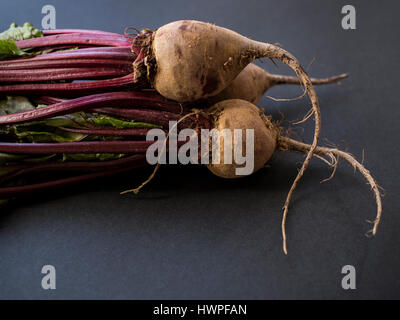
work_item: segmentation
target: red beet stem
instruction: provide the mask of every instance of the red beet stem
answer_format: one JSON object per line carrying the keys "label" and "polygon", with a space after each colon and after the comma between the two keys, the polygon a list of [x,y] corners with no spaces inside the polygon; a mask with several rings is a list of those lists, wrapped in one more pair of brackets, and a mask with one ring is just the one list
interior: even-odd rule
{"label": "red beet stem", "polygon": [[14,63],[24,61],[30,61],[68,58],[72,59],[77,58],[98,58],[104,56],[103,58],[108,58],[112,59],[116,58],[125,59],[130,59],[136,56],[135,54],[131,52],[131,48],[128,46],[123,46],[121,47],[95,47],[74,49],[65,51],[60,51],[48,53],[41,54],[33,57],[25,58],[19,58],[0,61],[0,65],[6,65],[10,63]]}
{"label": "red beet stem", "polygon": [[[117,107],[121,105],[129,107],[146,107],[169,111],[179,109],[180,106],[161,97],[151,94],[147,94],[139,92],[114,92],[110,93],[103,93],[67,100],[48,106],[27,111],[0,116],[0,124],[13,124],[38,120],[48,117],[52,117],[95,108],[104,107]],[[141,112],[148,112],[146,110]]]}
{"label": "red beet stem", "polygon": [[146,166],[147,164],[144,159],[141,159],[136,162],[125,166],[121,166],[119,169],[109,170],[87,174],[56,180],[35,184],[21,186],[15,187],[10,187],[0,188],[0,197],[6,198],[10,197],[14,197],[23,194],[30,194],[33,192],[46,190],[75,183],[81,182],[101,177],[108,176],[132,170],[132,169]]}
{"label": "red beet stem", "polygon": [[59,154],[61,153],[70,154],[85,153],[83,154],[100,153],[145,153],[149,146],[155,142],[152,141],[92,141],[88,142],[77,142],[55,143],[10,143],[0,142],[0,152],[4,152],[16,154]]}
{"label": "red beet stem", "polygon": [[69,34],[73,33],[97,35],[119,36],[123,36],[117,33],[109,32],[98,30],[75,29],[54,29],[52,30],[44,30],[42,31],[44,36],[47,36],[59,34]]}
{"label": "red beet stem", "polygon": [[9,174],[5,175],[0,178],[0,185],[8,181],[17,177],[22,176],[27,174],[47,172],[58,171],[56,172],[64,171],[83,171],[92,172],[108,170],[113,170],[118,169],[122,167],[127,166],[138,163],[138,161],[142,162],[144,159],[144,155],[133,155],[121,159],[106,161],[87,161],[65,162],[51,162],[36,164],[32,166],[32,164],[27,165],[23,167],[17,169]]}
{"label": "red beet stem", "polygon": [[65,99],[55,97],[47,96],[38,96],[40,97],[32,98],[32,99],[36,104],[40,104],[49,105],[59,103],[63,101],[65,101]]}
{"label": "red beet stem", "polygon": [[122,136],[141,137],[145,137],[148,132],[151,129],[143,128],[122,129],[98,128],[99,127],[93,128],[88,128],[82,129],[70,128],[60,127],[60,129],[70,132],[79,133],[87,135],[106,136]]}
{"label": "red beet stem", "polygon": [[139,109],[117,108],[97,108],[92,110],[98,113],[103,114],[120,117],[131,120],[135,120],[135,121],[151,123],[157,125],[163,126],[164,128],[168,128],[169,124],[169,121],[178,121],[181,116],[176,114],[164,111],[147,110]]}
{"label": "red beet stem", "polygon": [[0,70],[0,83],[27,82],[49,81],[70,80],[78,80],[101,79],[112,77],[117,77],[129,74],[132,70],[128,67],[122,68],[104,68],[106,67],[98,68],[85,68],[55,68],[37,69],[15,70]]}
{"label": "red beet stem", "polygon": [[131,61],[127,60],[117,59],[103,59],[83,58],[77,59],[63,58],[65,59],[35,60],[22,59],[14,63],[0,65],[0,73],[8,73],[13,72],[16,70],[36,69],[57,68],[66,68],[81,67],[98,68],[113,67],[126,68],[132,72],[133,70]]}
{"label": "red beet stem", "polygon": [[0,69],[11,69],[23,66],[28,66],[51,61],[58,60],[90,59],[95,59],[122,60],[126,61],[130,63],[135,60],[135,55],[130,51],[130,47],[101,47],[97,48],[93,48],[70,50],[51,53],[43,54],[34,57],[26,58],[20,58],[0,61]]}
{"label": "red beet stem", "polygon": [[129,46],[130,44],[124,36],[120,35],[114,36],[109,35],[83,34],[75,33],[77,34],[65,34],[53,35],[35,38],[24,40],[16,41],[17,46],[21,49],[33,48],[42,47],[50,47],[64,45],[73,45],[96,46]]}
{"label": "red beet stem", "polygon": [[0,86],[0,95],[8,95],[12,96],[19,95],[43,95],[43,94],[56,96],[69,97],[73,97],[98,93],[99,92],[120,90],[129,85],[133,85],[133,73],[119,78],[118,78],[86,82],[68,83],[43,83],[21,84],[8,85]]}

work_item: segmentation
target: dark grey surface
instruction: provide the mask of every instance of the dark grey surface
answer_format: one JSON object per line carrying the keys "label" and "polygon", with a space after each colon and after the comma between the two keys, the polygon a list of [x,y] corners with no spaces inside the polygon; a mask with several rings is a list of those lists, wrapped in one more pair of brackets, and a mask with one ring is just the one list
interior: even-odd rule
{"label": "dark grey surface", "polygon": [[[397,80],[399,72],[399,6],[397,1],[350,1],[357,8],[357,31],[344,31],[341,27],[341,7],[349,1],[216,1],[4,1],[0,2],[0,27],[5,30],[9,23],[30,21],[40,26],[42,5],[52,3],[57,9],[57,28],[86,28],[122,32],[125,26],[154,28],[181,18],[204,20],[232,29],[258,40],[280,43],[299,58],[304,65],[317,56],[309,72],[315,77],[347,72],[352,76],[341,84],[317,88],[322,108],[322,137],[349,149],[359,160],[365,148],[365,163],[386,191],[382,224],[376,237],[368,240],[363,234],[371,227],[364,221],[375,217],[375,202],[362,177],[342,162],[336,176],[331,182],[322,185],[318,182],[330,174],[330,169],[318,160],[313,161],[294,197],[288,220],[289,256],[283,256],[281,245],[281,208],[291,183],[303,158],[289,153],[279,154],[270,163],[271,167],[243,180],[231,181],[220,180],[201,167],[162,167],[154,181],[138,196],[120,196],[119,191],[136,186],[150,171],[136,172],[113,179],[103,180],[23,200],[16,207],[0,209],[0,298],[36,299],[63,298],[84,299],[215,299],[341,299],[400,298],[399,213],[399,92]],[[310,107],[307,100],[277,103],[265,98],[259,105],[266,108],[278,119],[282,111],[286,120],[301,119]],[[46,264],[54,265],[57,271],[57,290],[41,290],[41,267]],[[346,291],[341,288],[341,268],[349,263],[357,269],[357,290]],[[269,94],[280,97],[296,97],[301,90],[295,87],[272,88]],[[268,60],[262,65],[274,72],[291,73],[281,64],[277,70]],[[311,121],[304,125],[305,133],[297,132],[309,142],[313,126]]]}

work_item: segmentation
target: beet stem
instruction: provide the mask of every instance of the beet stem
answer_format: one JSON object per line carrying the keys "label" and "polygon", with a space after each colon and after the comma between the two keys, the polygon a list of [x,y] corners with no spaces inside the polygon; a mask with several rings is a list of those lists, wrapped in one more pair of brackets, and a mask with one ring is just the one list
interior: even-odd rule
{"label": "beet stem", "polygon": [[42,31],[44,36],[47,36],[59,34],[74,34],[78,33],[81,34],[96,35],[115,36],[121,36],[119,37],[123,36],[117,33],[109,32],[98,30],[75,29],[54,29],[52,30],[44,30]]}
{"label": "beet stem", "polygon": [[69,58],[74,59],[72,58],[93,57],[99,57],[104,56],[104,58],[109,57],[111,60],[115,56],[123,57],[131,59],[131,57],[135,57],[135,54],[132,53],[130,46],[123,46],[121,47],[94,47],[74,49],[65,51],[60,51],[41,54],[33,57],[23,58],[18,58],[0,61],[0,65],[3,65],[16,62],[27,61],[45,60],[50,59]]}
{"label": "beet stem", "polygon": [[20,169],[16,169],[16,170],[0,178],[0,185],[14,178],[28,174],[37,173],[47,172],[52,171],[97,171],[112,170],[120,168],[131,164],[144,159],[144,155],[134,155],[124,158],[115,160],[105,161],[88,161],[66,162],[52,162],[36,164],[37,165],[28,164]]}
{"label": "beet stem", "polygon": [[110,79],[86,82],[64,83],[41,83],[8,85],[0,86],[0,95],[9,95],[13,96],[18,95],[40,95],[42,94],[67,97],[87,95],[107,91],[111,91],[125,87],[128,85],[133,85],[133,74],[128,74],[128,75],[121,77]]}
{"label": "beet stem", "polygon": [[[52,117],[80,111],[102,107],[110,107],[124,105],[128,107],[136,107],[136,106],[153,108],[163,110],[175,110],[181,106],[166,100],[153,94],[149,94],[138,92],[113,92],[111,93],[103,93],[67,100],[51,105],[44,107],[17,113],[0,116],[0,124],[13,124],[38,120],[48,117]],[[145,110],[141,110],[142,114],[151,111]],[[165,100],[165,106],[163,103]]]}
{"label": "beet stem", "polygon": [[89,142],[42,143],[16,143],[0,142],[0,152],[4,152],[16,154],[62,154],[60,153],[69,154],[76,154],[81,153],[85,154],[98,153],[145,153],[147,149],[155,141],[91,141]]}
{"label": "beet stem", "polygon": [[120,169],[109,170],[76,176],[62,179],[56,180],[35,184],[27,185],[23,186],[13,187],[0,188],[0,196],[5,198],[12,197],[23,194],[29,194],[36,191],[40,191],[50,189],[57,187],[85,181],[96,178],[108,176],[132,170],[132,169],[146,166],[146,163],[144,159],[140,159],[137,163],[133,163],[129,165],[118,168]]}
{"label": "beet stem", "polygon": [[122,136],[141,137],[145,137],[149,130],[151,130],[152,129],[143,128],[121,129],[99,128],[87,128],[83,129],[71,128],[60,127],[62,130],[75,133],[80,133],[85,135],[108,136]]}
{"label": "beet stem", "polygon": [[125,119],[134,120],[136,121],[150,123],[168,128],[169,124],[169,121],[179,121],[180,116],[176,114],[164,111],[159,111],[138,109],[118,108],[97,108],[93,110],[94,112],[113,116],[121,117]]}
{"label": "beet stem", "polygon": [[97,79],[101,78],[122,76],[130,73],[132,71],[127,68],[104,68],[54,68],[38,69],[16,70],[0,70],[0,83],[4,82],[8,83],[13,82],[27,82],[48,81],[71,80],[82,80]]}
{"label": "beet stem", "polygon": [[76,59],[64,58],[62,59],[34,60],[22,59],[18,62],[7,64],[0,65],[0,73],[6,73],[15,72],[16,70],[37,69],[60,68],[66,68],[85,67],[89,68],[122,67],[127,69],[131,72],[134,71],[130,60],[115,59],[108,59],[82,58]]}
{"label": "beet stem", "polygon": [[16,41],[17,46],[21,49],[44,47],[50,47],[62,45],[73,45],[106,46],[129,46],[130,44],[123,35],[119,35],[115,36],[111,35],[83,34],[75,33],[77,34],[65,34],[53,35],[35,38],[24,40]]}

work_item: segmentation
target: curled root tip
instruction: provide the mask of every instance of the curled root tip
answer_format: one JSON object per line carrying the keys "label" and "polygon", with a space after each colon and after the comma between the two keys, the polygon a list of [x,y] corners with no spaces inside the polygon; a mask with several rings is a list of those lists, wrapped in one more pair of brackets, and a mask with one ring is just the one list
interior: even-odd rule
{"label": "curled root tip", "polygon": [[345,73],[341,74],[337,76],[331,78],[333,82],[335,82],[339,84],[340,84],[340,80],[341,80],[345,79],[349,77],[349,74]]}
{"label": "curled root tip", "polygon": [[288,205],[290,205],[286,202],[282,209],[284,210],[283,214],[281,228],[282,233],[283,249],[284,254],[286,255],[288,254],[287,247],[287,243],[286,226],[286,221],[288,209]]}
{"label": "curled root tip", "polygon": [[[140,30],[137,29],[137,28],[130,26],[128,26],[124,28],[124,35],[127,37],[133,37],[139,34],[140,34]],[[131,32],[132,30],[136,32]]]}
{"label": "curled root tip", "polygon": [[132,189],[121,192],[120,191],[120,195],[123,195],[129,193],[138,194],[142,186],[139,187],[134,189]]}
{"label": "curled root tip", "polygon": [[301,99],[307,94],[307,90],[305,89],[302,95],[299,96],[294,98],[277,98],[270,96],[268,96],[266,97],[274,101],[279,102],[285,102],[296,101]]}
{"label": "curled root tip", "polygon": [[167,135],[164,141],[161,152],[158,156],[157,163],[152,173],[147,180],[143,182],[140,186],[134,189],[128,190],[123,192],[122,194],[130,192],[133,192],[135,195],[139,193],[139,191],[153,179],[158,170],[160,166],[161,165],[160,160],[165,151],[166,145],[169,137],[172,131],[173,130],[174,130],[177,125],[187,118],[200,113],[199,111],[195,110],[194,112],[187,114],[179,119],[170,130]]}
{"label": "curled root tip", "polygon": [[373,231],[374,230],[370,230],[366,232],[365,235],[367,238],[370,238],[375,235]]}
{"label": "curled root tip", "polygon": [[374,227],[372,231],[373,236],[376,236],[377,230],[379,223],[379,221],[378,221],[374,223]]}
{"label": "curled root tip", "polygon": [[120,195],[125,195],[125,194],[133,192],[133,190],[126,190],[121,192],[120,191]]}
{"label": "curled root tip", "polygon": [[301,124],[305,122],[312,116],[313,116],[314,112],[313,108],[312,110],[311,108],[307,114],[306,114],[302,120],[295,122],[293,122],[293,125],[297,125]]}

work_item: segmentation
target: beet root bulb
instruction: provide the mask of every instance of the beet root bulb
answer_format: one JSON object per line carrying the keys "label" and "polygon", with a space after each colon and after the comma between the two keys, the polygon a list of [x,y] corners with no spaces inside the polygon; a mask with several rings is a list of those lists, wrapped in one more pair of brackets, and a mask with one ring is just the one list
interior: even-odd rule
{"label": "beet root bulb", "polygon": [[[253,172],[263,168],[274,152],[277,144],[278,131],[274,124],[263,113],[263,111],[247,101],[236,99],[222,101],[216,104],[207,111],[212,119],[212,127],[221,133],[218,137],[220,143],[212,143],[211,152],[218,152],[219,163],[211,163],[206,166],[212,173],[220,177],[227,178],[233,178],[244,177],[238,173],[237,169],[243,167],[243,163],[237,163],[234,153],[238,146],[238,143],[243,156],[249,150],[254,152],[250,155],[254,158],[253,165]],[[225,150],[225,140],[229,137],[229,141],[228,145],[233,145],[231,150]],[[237,139],[233,130],[241,130],[241,139]],[[226,161],[225,156],[231,157],[231,161]],[[252,134],[248,135],[247,130],[252,130]],[[252,143],[252,147],[249,149],[248,143]],[[217,151],[212,149],[217,145]],[[225,132],[229,133],[226,135],[222,134]],[[251,136],[252,141],[248,140]]]}

